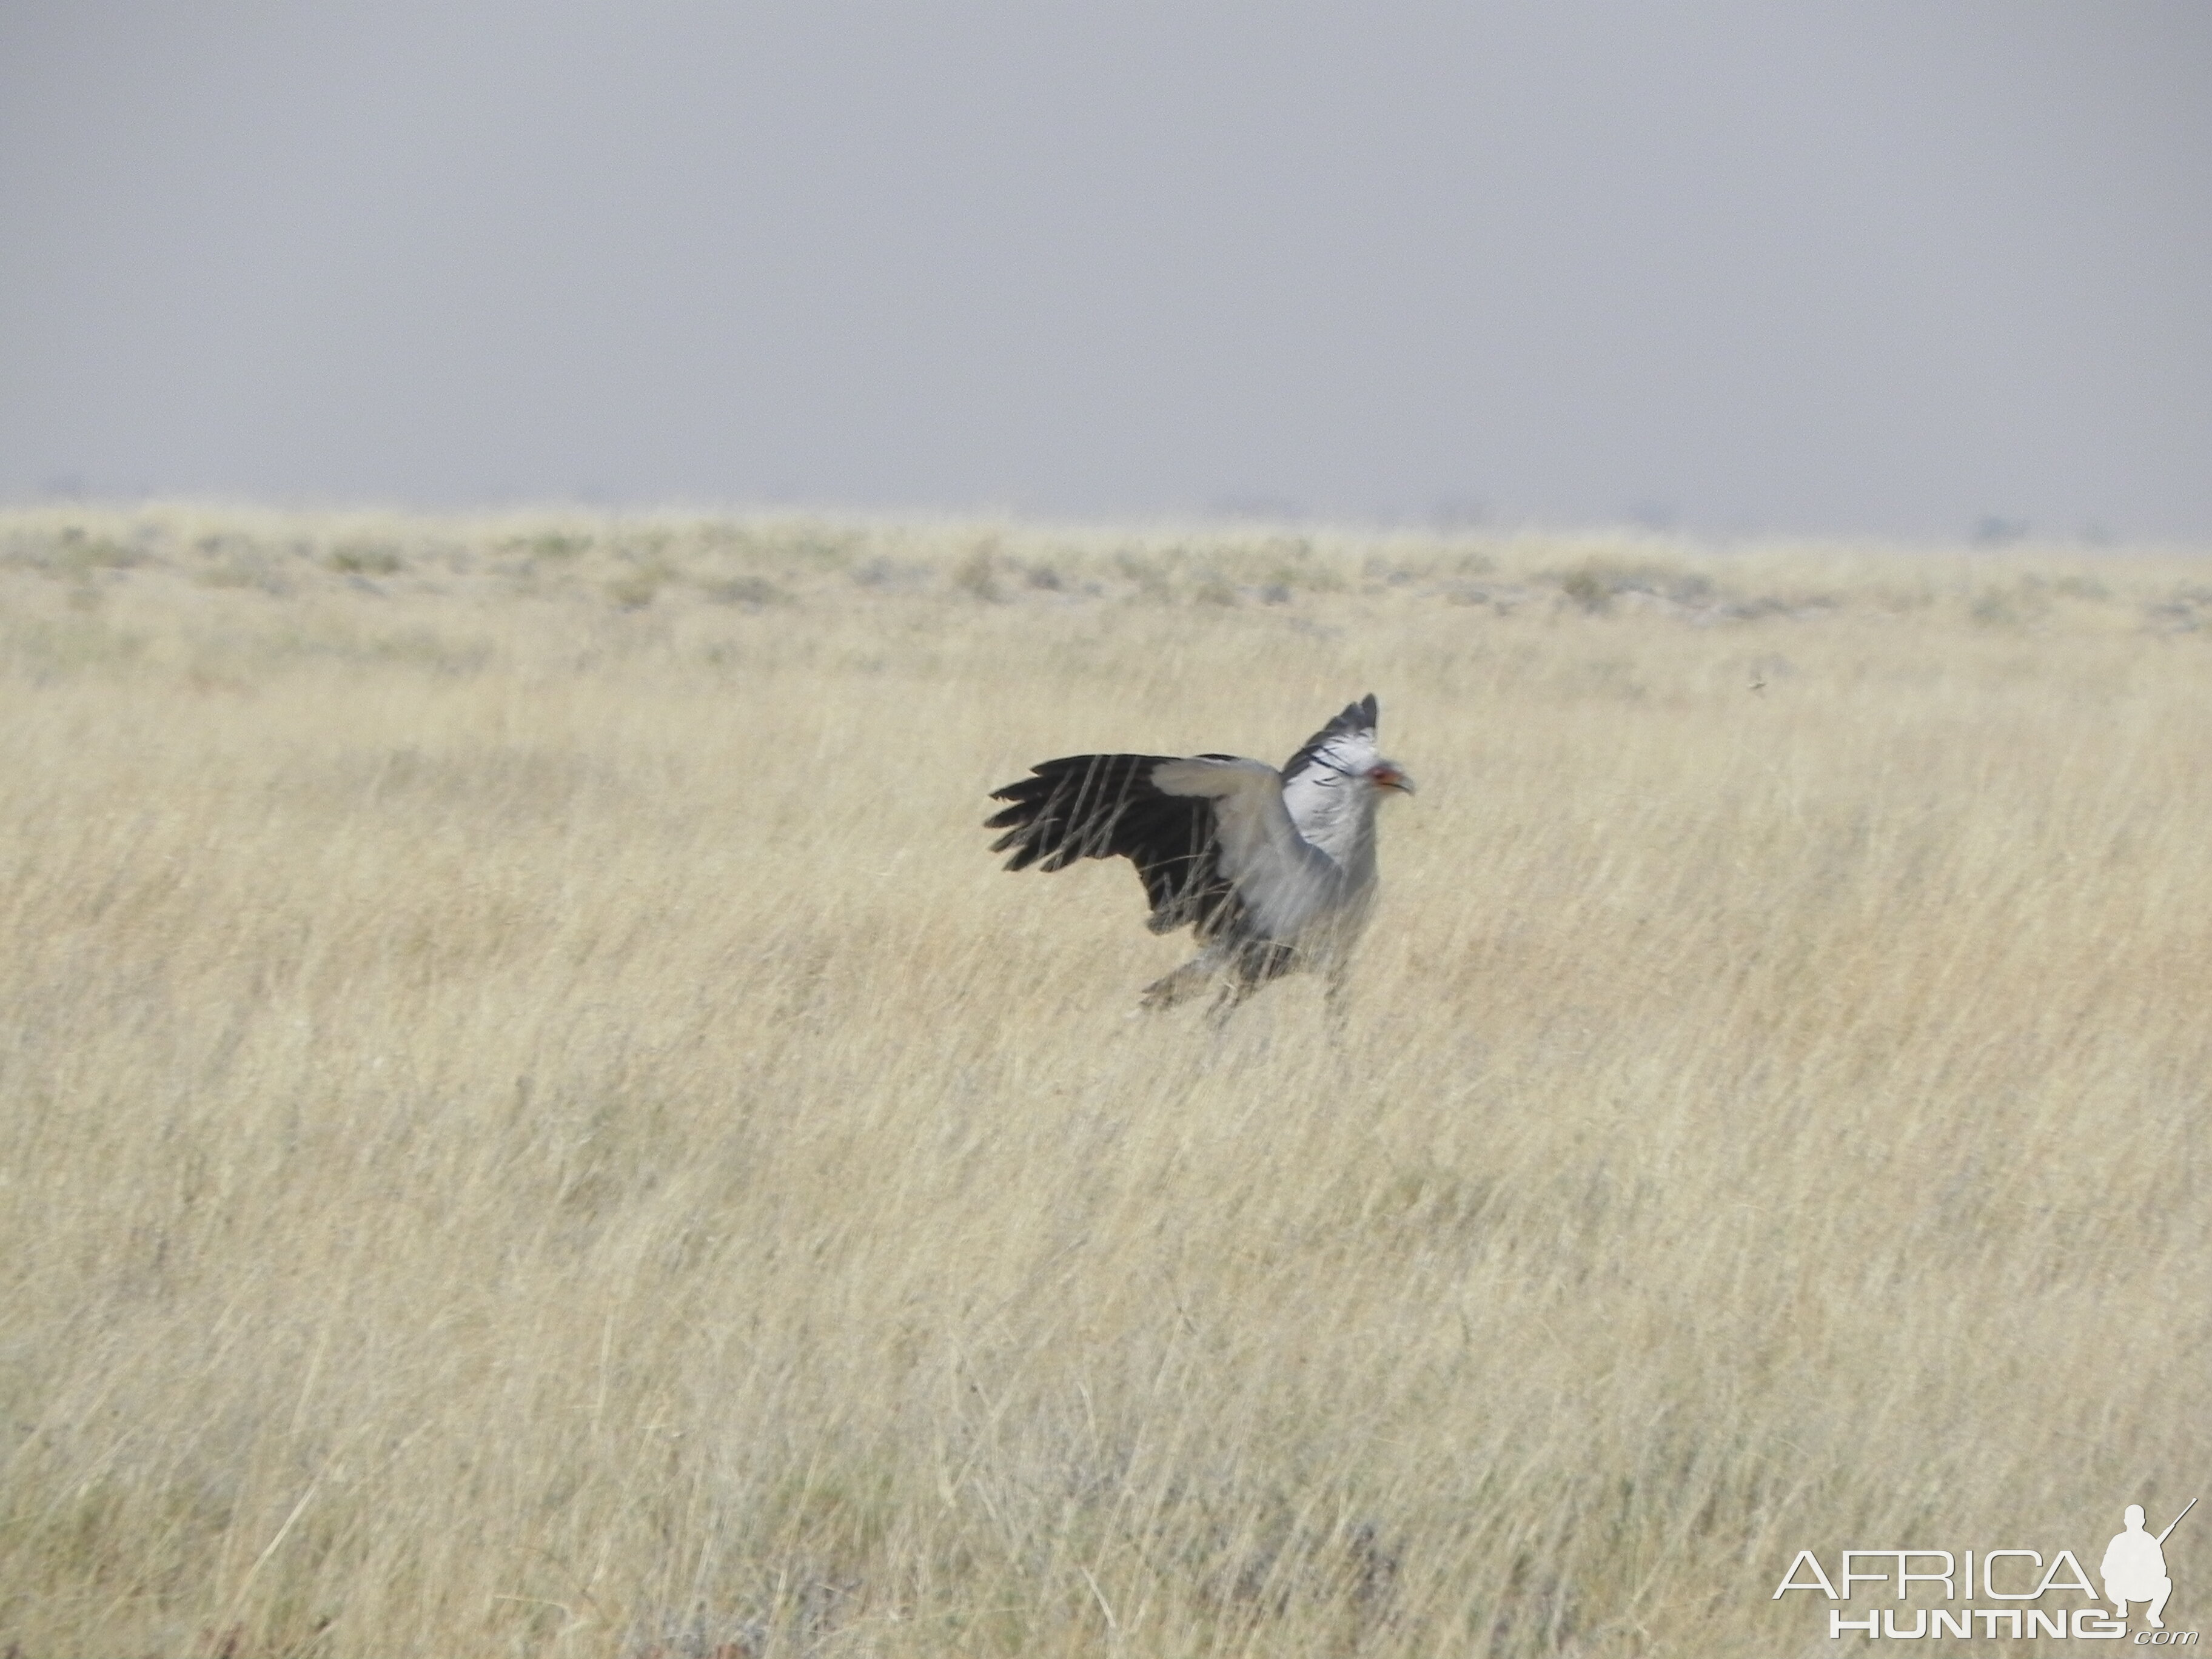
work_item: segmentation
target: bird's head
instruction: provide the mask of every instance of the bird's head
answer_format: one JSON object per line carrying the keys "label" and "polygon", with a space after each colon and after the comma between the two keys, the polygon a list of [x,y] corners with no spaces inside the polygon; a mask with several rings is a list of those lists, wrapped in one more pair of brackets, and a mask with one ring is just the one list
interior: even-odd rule
{"label": "bird's head", "polygon": [[1385,759],[1378,759],[1366,769],[1364,776],[1370,787],[1377,792],[1397,792],[1411,796],[1416,793],[1414,782],[1396,763]]}

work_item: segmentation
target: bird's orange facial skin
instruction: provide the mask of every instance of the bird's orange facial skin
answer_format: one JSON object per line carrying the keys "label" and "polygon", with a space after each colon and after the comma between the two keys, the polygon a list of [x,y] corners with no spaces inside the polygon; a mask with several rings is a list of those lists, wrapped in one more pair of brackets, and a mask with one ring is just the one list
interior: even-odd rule
{"label": "bird's orange facial skin", "polygon": [[1368,775],[1371,785],[1379,789],[1393,789],[1410,794],[1413,793],[1413,786],[1409,779],[1395,767],[1387,764],[1382,764],[1371,769]]}

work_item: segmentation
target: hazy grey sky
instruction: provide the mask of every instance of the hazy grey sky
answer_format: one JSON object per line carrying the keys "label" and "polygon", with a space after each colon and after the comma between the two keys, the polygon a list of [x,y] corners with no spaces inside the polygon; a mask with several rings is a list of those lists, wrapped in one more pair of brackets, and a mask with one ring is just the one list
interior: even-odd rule
{"label": "hazy grey sky", "polygon": [[1282,3],[144,4],[0,0],[0,497],[64,487],[443,506],[553,498],[968,508],[1103,517],[1270,503],[1330,515],[1417,517],[1481,502],[1504,520],[1674,519],[1690,529],[1960,533],[1990,514],[2051,531],[2212,538],[2212,4],[1934,0]]}

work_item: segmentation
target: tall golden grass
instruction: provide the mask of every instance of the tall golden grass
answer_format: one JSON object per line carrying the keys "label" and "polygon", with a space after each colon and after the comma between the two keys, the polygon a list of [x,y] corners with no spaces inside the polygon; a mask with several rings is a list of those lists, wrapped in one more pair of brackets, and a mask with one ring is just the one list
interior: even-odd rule
{"label": "tall golden grass", "polygon": [[[0,514],[0,1650],[27,1656],[1508,1655],[1833,1653],[1820,1598],[1771,1594],[1799,1548],[2069,1547],[2091,1565],[2129,1501],[2169,1516],[2212,1474],[2212,1188],[2203,1143],[2212,1062],[2212,564],[2156,551],[1695,546],[1659,539],[562,515],[439,520],[174,507]],[[1189,948],[1148,935],[1125,867],[1008,877],[986,852],[985,793],[1042,757],[1106,747],[1284,755],[1346,700],[1370,690],[1422,795],[1385,811],[1383,898],[1337,1039],[1309,981],[1272,986],[1217,1036],[1196,1014],[1130,1019],[1135,992]],[[2170,1540],[2176,1629],[2212,1614],[2212,1522]]]}

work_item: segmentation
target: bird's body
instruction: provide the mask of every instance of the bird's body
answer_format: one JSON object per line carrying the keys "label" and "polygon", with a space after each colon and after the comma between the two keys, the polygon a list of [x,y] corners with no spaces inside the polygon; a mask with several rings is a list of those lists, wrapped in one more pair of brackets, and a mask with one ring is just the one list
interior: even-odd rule
{"label": "bird's body", "polygon": [[1148,926],[1158,933],[1190,926],[1203,947],[1200,956],[1146,988],[1145,1006],[1170,1006],[1219,981],[1223,1013],[1265,981],[1299,969],[1320,969],[1340,991],[1347,957],[1372,912],[1376,883],[1375,809],[1384,793],[1413,793],[1411,779],[1376,750],[1376,701],[1370,694],[1316,732],[1279,772],[1259,761],[1211,753],[1190,757],[1122,754],[1074,756],[1036,765],[1030,777],[994,792],[993,799],[1011,803],[986,823],[1005,832],[992,850],[1012,852],[1006,867],[1060,869],[1080,858],[1129,857],[1152,904]]}

